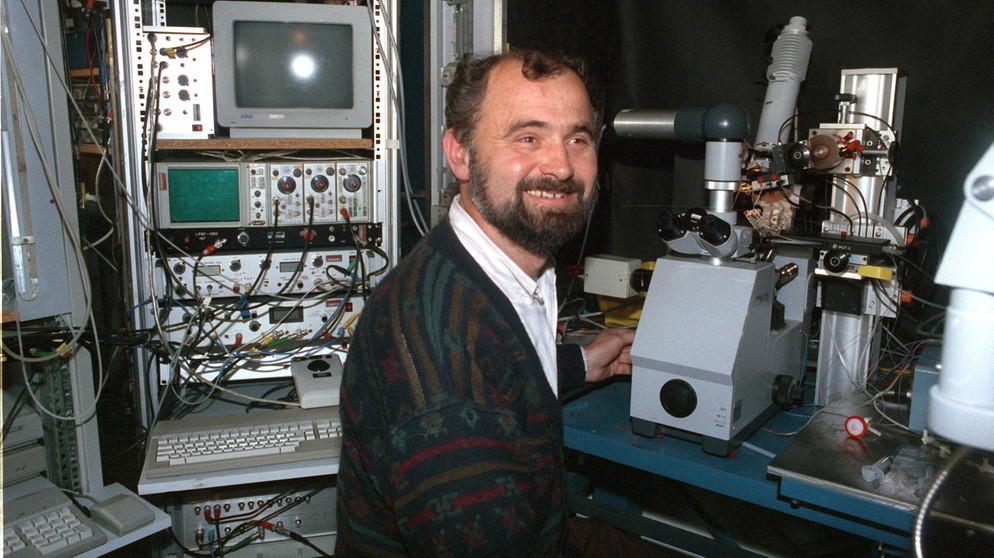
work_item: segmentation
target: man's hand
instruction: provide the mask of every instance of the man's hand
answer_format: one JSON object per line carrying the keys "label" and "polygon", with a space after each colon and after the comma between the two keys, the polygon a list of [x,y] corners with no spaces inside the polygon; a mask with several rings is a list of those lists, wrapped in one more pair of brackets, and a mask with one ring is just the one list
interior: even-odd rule
{"label": "man's hand", "polygon": [[586,382],[593,382],[602,381],[616,375],[630,375],[632,371],[631,347],[635,334],[635,329],[614,328],[602,330],[585,348],[587,363]]}

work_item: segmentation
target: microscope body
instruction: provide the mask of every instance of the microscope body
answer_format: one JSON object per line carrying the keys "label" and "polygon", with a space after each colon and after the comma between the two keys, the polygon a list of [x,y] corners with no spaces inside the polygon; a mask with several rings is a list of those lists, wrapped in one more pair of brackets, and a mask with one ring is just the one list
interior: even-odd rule
{"label": "microscope body", "polygon": [[701,443],[705,453],[724,456],[729,454],[781,407],[775,399],[791,387],[789,381],[797,377],[804,350],[803,313],[787,315],[777,299],[778,270],[773,262],[748,260],[716,260],[709,258],[669,256],[656,260],[654,274],[657,279],[650,283],[631,353],[633,362],[631,412],[633,433],[651,437],[660,432]]}

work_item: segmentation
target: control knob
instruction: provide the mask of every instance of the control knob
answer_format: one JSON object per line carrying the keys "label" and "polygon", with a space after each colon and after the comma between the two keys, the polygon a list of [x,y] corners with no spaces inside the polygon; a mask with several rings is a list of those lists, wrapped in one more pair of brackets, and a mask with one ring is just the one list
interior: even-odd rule
{"label": "control knob", "polygon": [[362,184],[362,179],[358,175],[354,174],[350,174],[343,179],[342,184],[346,191],[351,192],[356,192],[361,188]]}
{"label": "control knob", "polygon": [[285,176],[278,179],[277,184],[277,188],[281,193],[286,194],[292,193],[296,188],[296,181],[293,177]]}
{"label": "control knob", "polygon": [[822,262],[826,270],[833,273],[841,273],[847,270],[849,262],[849,253],[845,251],[837,249],[833,249],[826,252],[823,258]]}
{"label": "control knob", "polygon": [[313,192],[318,193],[322,193],[328,190],[330,184],[328,178],[324,175],[315,175],[311,180],[311,188]]}
{"label": "control knob", "polygon": [[692,386],[687,382],[681,379],[675,379],[667,382],[660,388],[659,395],[659,399],[662,406],[667,413],[677,418],[684,418],[692,414],[696,408],[698,403],[696,393]]}

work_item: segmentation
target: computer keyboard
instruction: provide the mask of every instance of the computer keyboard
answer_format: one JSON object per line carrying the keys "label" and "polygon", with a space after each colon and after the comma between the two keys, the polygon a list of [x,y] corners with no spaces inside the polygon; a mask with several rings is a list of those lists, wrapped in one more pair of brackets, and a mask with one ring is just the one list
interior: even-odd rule
{"label": "computer keyboard", "polygon": [[341,425],[337,407],[322,407],[311,409],[289,408],[219,416],[187,418],[156,423],[152,430],[144,470],[146,478],[150,479],[222,471],[238,468],[252,467],[334,457],[341,453]]}
{"label": "computer keyboard", "polygon": [[3,518],[3,558],[60,558],[74,556],[102,545],[107,541],[107,537],[59,488],[47,488],[8,503],[4,501]]}

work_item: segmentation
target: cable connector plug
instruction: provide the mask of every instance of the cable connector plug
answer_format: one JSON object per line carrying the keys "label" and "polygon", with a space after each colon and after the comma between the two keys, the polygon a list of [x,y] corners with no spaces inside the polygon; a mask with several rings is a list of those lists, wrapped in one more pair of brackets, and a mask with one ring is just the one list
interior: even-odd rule
{"label": "cable connector plug", "polygon": [[187,51],[185,47],[164,47],[159,49],[159,54],[167,57],[171,59],[186,58],[188,55]]}
{"label": "cable connector plug", "polygon": [[291,532],[283,527],[281,524],[274,524],[271,528],[272,531],[278,534],[284,536],[289,537],[291,536]]}
{"label": "cable connector plug", "polygon": [[202,256],[208,256],[214,253],[218,250],[227,242],[227,238],[220,238],[208,246],[201,252]]}

